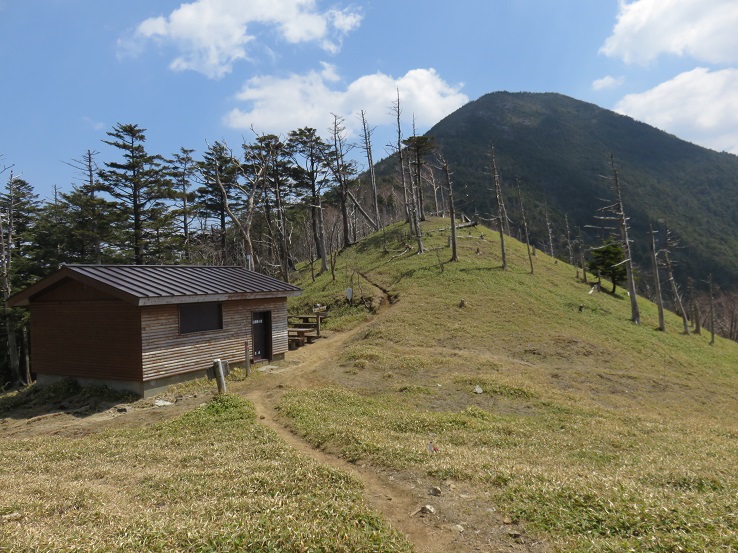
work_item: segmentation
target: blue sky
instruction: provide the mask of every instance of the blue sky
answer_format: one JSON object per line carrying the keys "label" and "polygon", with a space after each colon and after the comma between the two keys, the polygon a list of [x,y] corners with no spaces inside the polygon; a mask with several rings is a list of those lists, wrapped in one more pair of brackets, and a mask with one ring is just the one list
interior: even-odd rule
{"label": "blue sky", "polygon": [[627,114],[703,146],[738,154],[738,1],[725,0],[457,0],[448,3],[422,0],[173,0],[0,0],[0,169],[11,166],[45,198],[51,198],[54,185],[67,192],[78,177],[67,164],[89,150],[98,151],[97,162],[117,160],[117,153],[101,142],[116,123],[135,123],[147,130],[147,151],[168,156],[184,147],[196,149],[196,157],[214,140],[224,140],[235,149],[254,132],[278,134],[309,125],[326,134],[334,113],[343,116],[351,138],[357,139],[359,110],[364,110],[374,131],[374,158],[384,158],[392,130],[389,109],[399,88],[406,136],[412,133],[413,117],[419,134],[468,101],[495,90],[557,92]]}

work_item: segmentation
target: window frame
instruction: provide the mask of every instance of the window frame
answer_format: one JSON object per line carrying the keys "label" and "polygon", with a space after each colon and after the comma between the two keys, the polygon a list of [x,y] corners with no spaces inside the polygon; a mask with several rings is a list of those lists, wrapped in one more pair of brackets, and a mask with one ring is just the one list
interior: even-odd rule
{"label": "window frame", "polygon": [[197,302],[193,303],[182,303],[178,305],[178,331],[179,335],[185,335],[197,333],[222,331],[224,329],[223,318],[223,306],[222,302]]}

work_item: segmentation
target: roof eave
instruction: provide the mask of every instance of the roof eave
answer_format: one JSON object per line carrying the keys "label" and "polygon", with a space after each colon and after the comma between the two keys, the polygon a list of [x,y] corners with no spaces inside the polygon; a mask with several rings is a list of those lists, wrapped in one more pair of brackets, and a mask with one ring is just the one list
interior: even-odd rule
{"label": "roof eave", "polygon": [[6,301],[7,307],[26,307],[30,305],[31,298],[44,291],[63,280],[68,278],[89,286],[109,294],[128,303],[135,305],[138,298],[123,291],[94,279],[81,274],[67,267],[62,267],[61,269],[42,279],[25,289],[9,297]]}
{"label": "roof eave", "polygon": [[212,294],[181,296],[152,297],[138,298],[137,305],[142,306],[167,305],[185,303],[214,302],[283,298],[297,296],[301,294],[303,290],[291,290],[273,291]]}

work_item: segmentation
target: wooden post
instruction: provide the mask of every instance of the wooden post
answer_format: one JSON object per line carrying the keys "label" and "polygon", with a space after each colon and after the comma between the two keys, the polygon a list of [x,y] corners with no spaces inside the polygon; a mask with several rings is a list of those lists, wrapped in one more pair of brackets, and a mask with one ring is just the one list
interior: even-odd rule
{"label": "wooden post", "polygon": [[250,376],[251,364],[249,347],[249,343],[247,340],[245,343],[245,354],[246,372],[246,376],[249,377]]}
{"label": "wooden post", "polygon": [[213,364],[218,390],[218,394],[223,394],[227,392],[225,378],[222,363],[220,359],[216,359]]}

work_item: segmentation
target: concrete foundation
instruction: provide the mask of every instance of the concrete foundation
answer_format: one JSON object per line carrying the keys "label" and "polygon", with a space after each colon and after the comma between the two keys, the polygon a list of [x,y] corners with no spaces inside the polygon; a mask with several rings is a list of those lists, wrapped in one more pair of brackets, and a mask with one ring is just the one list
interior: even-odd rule
{"label": "concrete foundation", "polygon": [[[141,382],[116,380],[112,379],[82,378],[59,375],[38,374],[36,380],[37,386],[41,387],[50,385],[65,379],[72,378],[82,386],[106,386],[115,390],[131,392],[145,399],[166,392],[169,387],[191,380],[206,377],[206,370],[199,370],[154,380]],[[276,361],[285,359],[285,354],[275,354],[271,360],[263,360],[263,362]],[[238,367],[244,363],[233,363],[232,367]]]}

